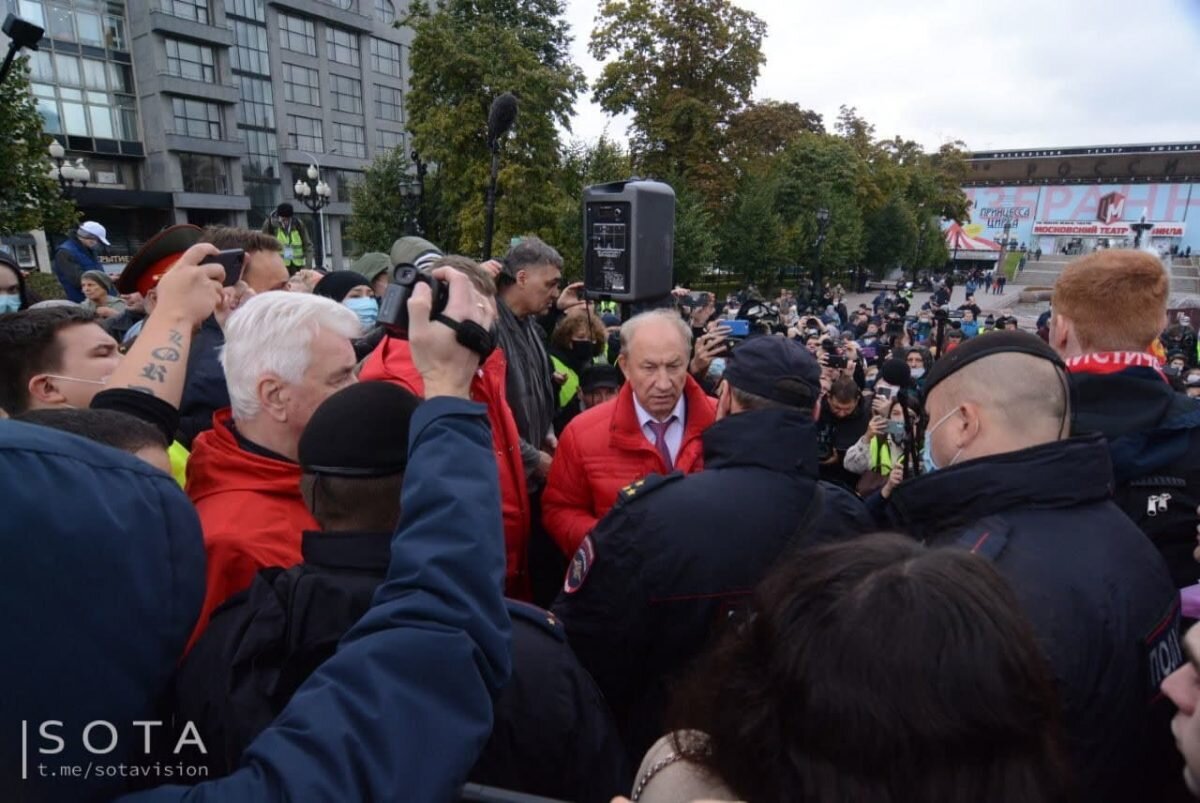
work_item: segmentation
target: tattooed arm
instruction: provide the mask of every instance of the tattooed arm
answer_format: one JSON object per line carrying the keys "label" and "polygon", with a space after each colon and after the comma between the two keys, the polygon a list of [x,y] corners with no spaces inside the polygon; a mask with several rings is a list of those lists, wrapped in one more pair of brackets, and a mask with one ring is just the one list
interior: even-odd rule
{"label": "tattooed arm", "polygon": [[223,268],[219,265],[200,265],[201,260],[219,252],[217,248],[207,243],[191,247],[163,277],[157,286],[157,303],[136,340],[108,382],[109,388],[129,388],[151,394],[178,409],[185,384],[187,361],[193,329],[211,315],[221,298]]}

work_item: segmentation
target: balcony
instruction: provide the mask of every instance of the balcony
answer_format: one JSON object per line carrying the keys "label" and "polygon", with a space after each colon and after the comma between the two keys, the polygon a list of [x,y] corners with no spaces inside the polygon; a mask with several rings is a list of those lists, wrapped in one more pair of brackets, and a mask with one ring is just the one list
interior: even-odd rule
{"label": "balcony", "polygon": [[182,135],[175,133],[167,133],[165,137],[167,150],[171,151],[203,154],[233,158],[244,158],[246,154],[246,144],[239,140],[216,140]]}
{"label": "balcony", "polygon": [[181,77],[165,73],[158,73],[159,92],[196,98],[219,103],[232,105],[237,103],[240,97],[239,91],[235,86],[215,83],[208,83],[204,81]]}
{"label": "balcony", "polygon": [[230,48],[234,43],[232,30],[224,28],[201,23],[175,16],[159,11],[150,11],[150,26],[152,31],[207,44]]}
{"label": "balcony", "polygon": [[321,20],[332,22],[341,27],[361,33],[373,32],[375,24],[371,18],[352,11],[342,10],[328,3],[315,0],[269,0],[270,4],[287,13],[294,13]]}

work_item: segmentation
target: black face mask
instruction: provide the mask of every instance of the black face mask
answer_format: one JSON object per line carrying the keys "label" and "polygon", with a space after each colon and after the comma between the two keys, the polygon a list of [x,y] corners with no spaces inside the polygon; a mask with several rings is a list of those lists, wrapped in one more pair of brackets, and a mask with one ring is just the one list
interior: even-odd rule
{"label": "black face mask", "polygon": [[590,340],[588,341],[572,341],[569,353],[571,361],[578,366],[584,366],[590,363],[595,353],[595,346]]}

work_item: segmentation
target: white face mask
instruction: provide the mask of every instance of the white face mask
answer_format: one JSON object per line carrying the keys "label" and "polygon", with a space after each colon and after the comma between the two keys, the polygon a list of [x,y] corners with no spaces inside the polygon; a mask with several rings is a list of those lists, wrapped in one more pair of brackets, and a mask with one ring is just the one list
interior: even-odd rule
{"label": "white face mask", "polygon": [[912,368],[910,372],[913,379],[919,379],[925,376],[926,370],[923,366],[918,368]]}
{"label": "white face mask", "polygon": [[93,380],[59,375],[45,374],[46,377],[63,381],[70,381],[82,383],[99,385],[103,386],[107,385],[107,377],[101,380]]}

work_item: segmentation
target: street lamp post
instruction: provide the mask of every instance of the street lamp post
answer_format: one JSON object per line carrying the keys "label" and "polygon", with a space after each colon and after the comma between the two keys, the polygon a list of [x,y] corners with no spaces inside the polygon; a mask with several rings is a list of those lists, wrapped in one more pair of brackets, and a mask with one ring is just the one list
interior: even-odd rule
{"label": "street lamp post", "polygon": [[[331,190],[329,186],[320,176],[317,166],[313,164],[308,167],[305,180],[298,179],[293,187],[296,198],[302,202],[315,216],[330,203]],[[323,268],[324,242],[323,219],[319,215],[316,238],[316,246],[315,267],[319,269]]]}
{"label": "street lamp post", "polygon": [[823,297],[823,278],[821,260],[821,252],[831,218],[830,210],[823,207],[816,210],[816,216],[818,231],[815,245],[814,282],[812,302],[815,309],[819,311]]}
{"label": "street lamp post", "polygon": [[924,241],[926,233],[925,221],[923,210],[924,202],[919,202],[917,208],[918,238],[912,273],[912,281],[914,289],[917,284]]}
{"label": "street lamp post", "polygon": [[425,236],[427,231],[427,225],[424,200],[425,192],[425,180],[427,169],[426,163],[420,157],[415,149],[411,151],[410,156],[416,167],[417,206],[416,233],[421,236]]}
{"label": "street lamp post", "polygon": [[65,148],[56,140],[52,140],[48,148],[51,164],[49,171],[50,177],[59,183],[61,193],[64,198],[70,197],[76,188],[85,188],[91,179],[90,173],[81,157],[72,164],[65,156]]}
{"label": "street lamp post", "polygon": [[409,236],[421,234],[417,220],[421,203],[421,189],[417,181],[411,178],[407,178],[401,182],[399,190],[406,207],[405,234]]}

